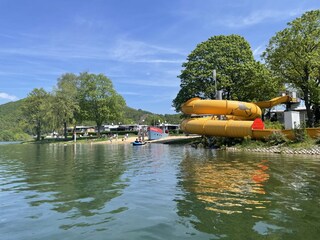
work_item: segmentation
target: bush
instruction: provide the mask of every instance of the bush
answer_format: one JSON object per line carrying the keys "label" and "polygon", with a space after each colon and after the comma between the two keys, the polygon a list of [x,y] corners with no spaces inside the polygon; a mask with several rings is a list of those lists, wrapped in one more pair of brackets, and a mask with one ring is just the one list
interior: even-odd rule
{"label": "bush", "polygon": [[276,132],[274,132],[266,138],[267,143],[270,145],[276,145],[285,144],[289,143],[289,141],[286,137],[282,132],[274,131]]}
{"label": "bush", "polygon": [[181,130],[175,129],[177,130],[169,130],[169,134],[174,136],[177,135],[182,135],[185,133]]}
{"label": "bush", "polygon": [[200,144],[204,147],[207,148],[219,148],[227,146],[233,146],[242,142],[243,140],[244,139],[237,138],[219,137],[210,137],[202,136],[202,137],[199,143],[199,140],[198,143],[193,143],[196,144]]}
{"label": "bush", "polygon": [[31,138],[28,134],[18,131],[3,130],[4,131],[0,131],[0,141],[15,141],[30,140]]}
{"label": "bush", "polygon": [[308,139],[308,135],[305,130],[306,129],[295,129],[293,130],[294,134],[294,142],[303,142],[307,140]]}
{"label": "bush", "polygon": [[264,122],[266,130],[267,129],[284,129],[284,125],[281,123],[277,121],[273,122],[272,122],[269,120],[265,120]]}

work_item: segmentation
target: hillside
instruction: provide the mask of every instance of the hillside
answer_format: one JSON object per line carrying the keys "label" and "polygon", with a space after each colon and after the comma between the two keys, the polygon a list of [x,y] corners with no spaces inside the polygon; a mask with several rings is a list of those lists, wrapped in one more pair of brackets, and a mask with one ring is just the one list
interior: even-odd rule
{"label": "hillside", "polygon": [[135,123],[139,123],[143,121],[146,116],[151,115],[153,115],[153,113],[145,111],[140,109],[138,110],[131,108],[127,106],[125,108],[125,118],[129,121],[128,124],[131,121]]}
{"label": "hillside", "polygon": [[0,105],[0,141],[22,140],[29,138],[29,136],[23,132],[22,128],[19,123],[19,121],[22,117],[21,112],[21,110],[20,110],[24,100],[20,100],[15,102],[11,102],[4,104]]}
{"label": "hillside", "polygon": [[[0,105],[0,141],[24,140],[31,137],[24,133],[23,128],[20,123],[20,119],[22,119],[21,109],[24,99],[21,100]],[[131,123],[140,123],[149,124],[156,119],[161,119],[162,121],[166,121],[170,123],[178,124],[180,121],[180,114],[166,114],[164,115],[156,114],[146,111],[140,109],[138,110],[128,107],[126,107],[125,110],[124,119],[121,121],[126,124]]]}

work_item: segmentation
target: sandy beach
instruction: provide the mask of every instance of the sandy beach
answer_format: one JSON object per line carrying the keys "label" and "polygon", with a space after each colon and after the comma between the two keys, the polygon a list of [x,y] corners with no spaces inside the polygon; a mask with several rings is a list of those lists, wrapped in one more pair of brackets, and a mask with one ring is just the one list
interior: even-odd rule
{"label": "sandy beach", "polygon": [[[110,140],[110,139],[102,141],[93,141],[90,143],[95,144],[131,144],[138,138],[134,136],[135,137],[129,137],[126,139],[119,138]],[[145,141],[149,143],[164,143],[173,141],[177,140],[194,138],[200,136],[170,136],[156,140],[148,140],[148,138],[145,138]]]}

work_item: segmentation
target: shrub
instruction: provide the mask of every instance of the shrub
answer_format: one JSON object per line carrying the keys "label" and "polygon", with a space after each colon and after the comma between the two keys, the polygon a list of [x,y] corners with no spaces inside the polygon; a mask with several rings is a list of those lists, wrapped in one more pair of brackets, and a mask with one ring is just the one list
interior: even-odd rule
{"label": "shrub", "polygon": [[243,140],[242,138],[238,138],[220,137],[208,137],[207,140],[207,146],[213,148],[211,147],[218,148],[219,148],[227,146],[233,146],[238,144],[242,142]]}
{"label": "shrub", "polygon": [[274,131],[276,132],[274,132],[266,138],[267,143],[270,145],[277,145],[289,143],[289,141],[286,137],[282,132]]}
{"label": "shrub", "polygon": [[299,142],[303,142],[309,140],[309,137],[306,131],[305,126],[303,123],[302,125],[298,126],[297,126],[293,129],[294,137],[294,142],[298,143]]}
{"label": "shrub", "polygon": [[269,120],[265,120],[264,122],[266,130],[267,129],[284,129],[284,125],[281,123],[277,121],[273,122],[272,122]]}

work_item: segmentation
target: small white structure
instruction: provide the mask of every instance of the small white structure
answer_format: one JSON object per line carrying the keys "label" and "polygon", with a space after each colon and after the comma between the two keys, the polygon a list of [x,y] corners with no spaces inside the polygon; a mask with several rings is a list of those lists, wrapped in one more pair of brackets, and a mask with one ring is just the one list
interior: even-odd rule
{"label": "small white structure", "polygon": [[284,114],[284,121],[285,129],[292,129],[299,128],[300,126],[300,113],[297,111],[285,111]]}

